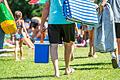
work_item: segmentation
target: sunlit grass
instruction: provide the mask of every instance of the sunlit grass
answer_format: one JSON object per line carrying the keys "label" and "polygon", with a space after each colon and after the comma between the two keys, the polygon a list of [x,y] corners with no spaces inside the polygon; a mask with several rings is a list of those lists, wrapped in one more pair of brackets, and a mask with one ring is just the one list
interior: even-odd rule
{"label": "sunlit grass", "polygon": [[[16,61],[15,62],[14,57],[0,57],[0,80],[120,80],[120,70],[118,69],[113,69],[111,63],[111,55],[108,53],[97,53],[98,57],[99,58],[88,58],[88,47],[82,48],[84,47],[75,48],[74,53],[74,59],[71,64],[71,65],[75,70],[76,71],[72,74],[67,76],[65,75],[64,74],[64,61],[63,57],[64,53],[64,50],[62,46],[60,46],[59,49],[59,64],[60,74],[60,78],[57,78],[53,77],[53,72],[54,74],[53,67],[51,60],[50,59],[48,64],[39,63],[39,64],[34,63],[34,52],[30,49],[26,47],[24,47],[24,52],[25,60],[23,61]],[[11,53],[9,54],[13,54],[15,53]]]}

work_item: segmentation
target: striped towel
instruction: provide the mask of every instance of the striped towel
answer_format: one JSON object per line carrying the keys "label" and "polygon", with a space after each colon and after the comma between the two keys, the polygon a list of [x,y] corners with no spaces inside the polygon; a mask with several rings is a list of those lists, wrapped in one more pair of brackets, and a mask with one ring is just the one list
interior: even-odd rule
{"label": "striped towel", "polygon": [[96,26],[94,25],[98,24],[98,17],[97,12],[95,6],[96,5],[88,0],[64,0],[63,5],[63,13],[66,19],[69,21],[80,23],[83,25],[87,25]]}

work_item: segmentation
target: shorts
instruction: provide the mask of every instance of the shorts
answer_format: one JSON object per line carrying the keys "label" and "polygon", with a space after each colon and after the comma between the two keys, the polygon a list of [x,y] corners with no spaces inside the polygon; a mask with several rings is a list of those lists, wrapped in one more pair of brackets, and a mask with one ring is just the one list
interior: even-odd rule
{"label": "shorts", "polygon": [[0,27],[0,49],[3,49],[3,46],[5,34],[3,30],[1,29],[1,25]]}
{"label": "shorts", "polygon": [[115,28],[116,34],[116,38],[120,38],[120,23],[115,23]]}
{"label": "shorts", "polygon": [[15,40],[22,40],[24,38],[23,34],[17,34],[19,33],[15,34]]}
{"label": "shorts", "polygon": [[49,42],[52,43],[56,43],[61,44],[62,42],[63,41],[69,43],[71,41],[73,41],[74,43],[75,39],[75,24],[49,24],[48,27],[48,32]]}

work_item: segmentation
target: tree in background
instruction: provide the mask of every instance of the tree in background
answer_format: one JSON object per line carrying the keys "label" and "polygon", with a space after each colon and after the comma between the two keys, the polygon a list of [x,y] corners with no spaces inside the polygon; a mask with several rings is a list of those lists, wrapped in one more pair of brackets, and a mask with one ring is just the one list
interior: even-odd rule
{"label": "tree in background", "polygon": [[43,7],[42,3],[41,5],[30,5],[28,4],[29,0],[8,0],[8,2],[13,13],[17,10],[23,11],[22,12],[24,17],[26,17],[30,18],[34,16],[41,16],[41,12],[43,8]]}
{"label": "tree in background", "polygon": [[100,0],[95,0],[95,3],[98,4],[100,3]]}

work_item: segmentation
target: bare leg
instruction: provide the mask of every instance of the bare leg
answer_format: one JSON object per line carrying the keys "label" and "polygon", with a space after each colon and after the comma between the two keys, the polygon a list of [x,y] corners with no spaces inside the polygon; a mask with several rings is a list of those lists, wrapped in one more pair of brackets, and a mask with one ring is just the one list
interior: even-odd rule
{"label": "bare leg", "polygon": [[15,52],[15,57],[16,61],[19,60],[18,55],[19,43],[19,41],[15,41],[15,50],[14,54]]}
{"label": "bare leg", "polygon": [[71,43],[66,43],[64,44],[65,50],[64,56],[65,62],[65,66],[66,70],[65,68],[65,74],[67,75],[73,72],[73,70],[74,69],[70,68],[70,64],[72,52],[73,46],[73,42],[69,42]]}
{"label": "bare leg", "polygon": [[23,41],[20,41],[19,45],[20,49],[20,60],[24,59],[23,58],[23,46],[22,48]]}
{"label": "bare leg", "polygon": [[94,43],[94,29],[93,29],[89,31],[89,37],[90,41],[89,42],[90,48],[89,52],[88,57],[95,57],[96,58],[97,57],[95,52]]}
{"label": "bare leg", "polygon": [[117,39],[118,47],[118,55],[120,55],[120,38]]}
{"label": "bare leg", "polygon": [[117,38],[118,50],[118,65],[120,68],[120,38]]}
{"label": "bare leg", "polygon": [[93,57],[96,58],[97,58],[96,51],[95,53],[94,41],[94,29],[92,29],[92,49]]}
{"label": "bare leg", "polygon": [[23,39],[28,46],[29,47],[33,49],[34,49],[34,45],[30,39],[30,38],[27,37],[25,33],[23,33],[24,38]]}
{"label": "bare leg", "polygon": [[120,39],[117,38],[117,49],[113,52],[111,52],[112,60],[112,64],[113,68],[115,68],[120,67],[120,43],[119,45]]}
{"label": "bare leg", "polygon": [[88,57],[92,57],[93,56],[92,51],[92,33],[93,32],[89,31],[89,46],[90,44],[89,50]]}
{"label": "bare leg", "polygon": [[29,47],[33,49],[34,49],[34,45],[30,39],[25,37],[24,40],[27,44],[28,46]]}
{"label": "bare leg", "polygon": [[51,57],[53,64],[55,72],[55,76],[58,77],[59,77],[59,73],[58,60],[58,44],[51,44],[50,47],[50,51]]}
{"label": "bare leg", "polygon": [[73,43],[72,48],[71,60],[72,62],[74,59],[74,51],[75,45]]}

